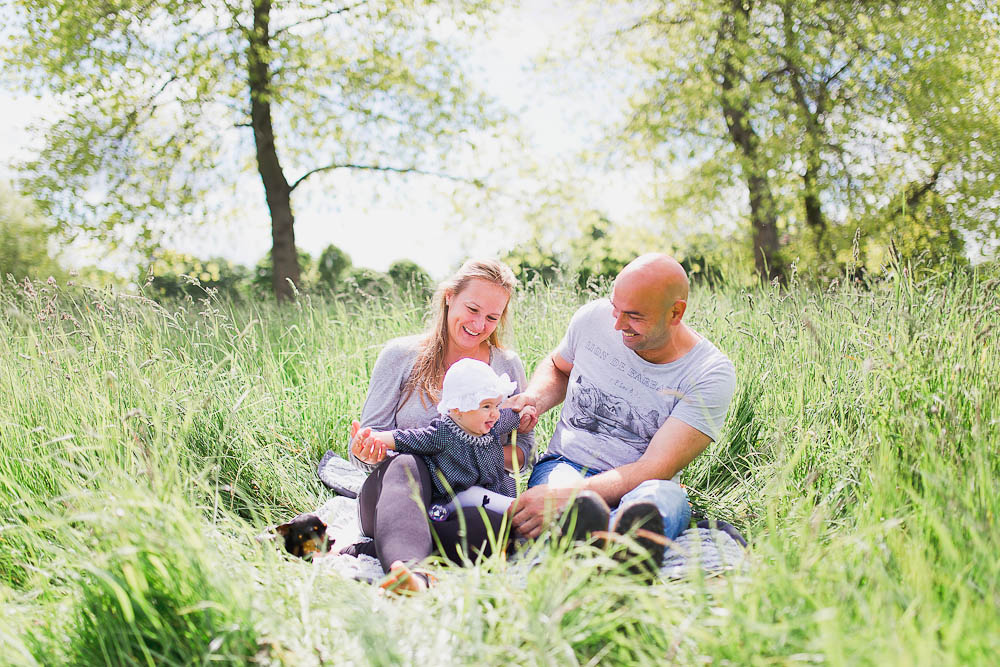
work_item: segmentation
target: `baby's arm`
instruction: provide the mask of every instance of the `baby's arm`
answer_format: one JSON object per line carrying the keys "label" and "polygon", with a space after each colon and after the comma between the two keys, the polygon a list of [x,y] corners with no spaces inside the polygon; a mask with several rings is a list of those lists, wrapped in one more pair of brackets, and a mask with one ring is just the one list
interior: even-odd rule
{"label": "baby's arm", "polygon": [[367,457],[378,449],[383,451],[376,456],[375,460],[381,460],[384,456],[384,450],[389,449],[394,451],[395,447],[394,439],[390,431],[374,431],[369,427],[361,429],[359,421],[355,420],[351,424],[350,438],[352,449],[356,456],[362,456]]}
{"label": "baby's arm", "polygon": [[445,448],[435,436],[438,429],[434,426],[418,429],[399,429],[391,431],[373,431],[368,427],[359,430],[360,424],[355,420],[352,424],[351,439],[355,440],[359,435],[361,441],[373,440],[385,448],[400,453],[406,453],[430,455],[441,453]]}
{"label": "baby's arm", "polygon": [[519,415],[511,409],[505,408],[501,408],[499,418],[491,430],[498,436],[504,435],[512,431],[518,427],[520,422]]}
{"label": "baby's arm", "polygon": [[383,444],[387,449],[396,450],[395,441],[393,434],[393,432],[389,431],[380,432],[372,431],[371,436]]}
{"label": "baby's arm", "polygon": [[[530,432],[537,421],[537,409],[534,405],[526,404],[518,411],[519,419],[518,432],[523,433]],[[509,407],[513,398],[518,395],[516,394],[508,398],[501,404],[501,409]]]}
{"label": "baby's arm", "polygon": [[439,454],[445,450],[445,442],[438,436],[440,423],[436,419],[429,427],[415,429],[401,429],[387,433],[393,438],[395,451],[402,453],[426,455],[432,455]]}
{"label": "baby's arm", "polygon": [[350,434],[350,451],[353,456],[366,467],[364,469],[372,468],[385,458],[387,449],[393,448],[392,442],[387,446],[383,438],[373,437],[380,432],[373,432],[369,426],[361,430],[360,421],[354,420],[351,425]]}

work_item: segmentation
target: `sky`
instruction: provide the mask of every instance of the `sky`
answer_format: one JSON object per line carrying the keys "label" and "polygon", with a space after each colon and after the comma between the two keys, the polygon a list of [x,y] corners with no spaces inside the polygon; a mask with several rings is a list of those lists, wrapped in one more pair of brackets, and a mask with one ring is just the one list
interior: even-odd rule
{"label": "sky", "polygon": [[[355,265],[384,270],[396,259],[413,259],[436,277],[442,277],[469,256],[499,256],[529,233],[518,218],[522,209],[501,197],[487,204],[488,210],[457,212],[448,194],[454,186],[421,176],[375,176],[338,172],[306,182],[294,197],[296,245],[316,257],[331,242],[348,252]],[[477,82],[517,118],[534,160],[544,166],[576,161],[578,153],[594,145],[597,129],[625,102],[604,88],[595,99],[594,90],[536,71],[535,62],[560,43],[559,36],[571,33],[576,16],[572,1],[544,0],[506,11],[490,22],[489,35],[477,44],[470,67],[479,76]],[[270,249],[270,224],[259,179],[253,171],[246,175],[248,201],[257,196],[260,204],[242,207],[236,219],[226,224],[204,225],[168,243],[169,247],[201,257],[218,255],[251,266]],[[10,182],[14,176],[11,164],[30,155],[31,124],[52,115],[53,104],[4,88],[0,82],[0,107],[6,122],[0,124],[0,179]],[[605,183],[602,191],[589,193],[594,205],[619,216],[642,216],[641,178],[622,174]],[[111,270],[124,270],[121,256],[106,256],[100,246],[79,244],[64,254],[64,259],[76,264],[96,263]],[[349,197],[325,197],[326,192],[349,192]],[[503,156],[484,156],[488,159],[504,160]]]}

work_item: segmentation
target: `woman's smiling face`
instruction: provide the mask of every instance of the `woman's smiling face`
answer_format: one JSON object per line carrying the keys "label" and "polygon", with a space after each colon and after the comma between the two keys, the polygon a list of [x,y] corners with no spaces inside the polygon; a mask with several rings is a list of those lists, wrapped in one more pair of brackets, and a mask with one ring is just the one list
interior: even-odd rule
{"label": "woman's smiling face", "polygon": [[447,324],[450,342],[458,349],[463,350],[475,349],[489,338],[498,325],[509,300],[509,295],[503,287],[484,280],[471,279],[461,291],[448,297],[448,306]]}

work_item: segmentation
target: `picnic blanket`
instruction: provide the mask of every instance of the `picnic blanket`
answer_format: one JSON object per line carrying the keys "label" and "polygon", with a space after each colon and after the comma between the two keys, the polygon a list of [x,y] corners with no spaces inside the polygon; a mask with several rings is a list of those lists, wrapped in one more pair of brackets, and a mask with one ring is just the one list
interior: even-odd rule
{"label": "picnic blanket", "polygon": [[[351,463],[329,450],[321,459],[317,473],[324,484],[341,495],[324,503],[315,513],[328,525],[327,534],[333,543],[330,555],[321,559],[324,567],[330,567],[347,577],[371,582],[383,578],[382,568],[376,559],[366,556],[355,557],[336,554],[340,549],[350,544],[367,539],[360,534],[356,496],[366,475],[353,467]],[[661,577],[669,579],[679,579],[701,574],[715,575],[733,571],[745,571],[749,565],[745,540],[733,526],[724,522],[704,520],[685,531],[672,542],[667,551],[661,570]]]}

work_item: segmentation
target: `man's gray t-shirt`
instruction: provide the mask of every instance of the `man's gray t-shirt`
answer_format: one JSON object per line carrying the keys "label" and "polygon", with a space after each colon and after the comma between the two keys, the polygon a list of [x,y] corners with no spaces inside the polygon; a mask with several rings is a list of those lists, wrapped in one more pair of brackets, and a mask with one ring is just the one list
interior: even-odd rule
{"label": "man's gray t-shirt", "polygon": [[649,363],[624,345],[621,332],[615,330],[611,304],[606,298],[581,307],[572,319],[566,335],[555,352],[573,365],[561,414],[545,455],[561,455],[592,470],[605,471],[636,461],[645,451],[655,433],[669,417],[675,417],[715,440],[720,434],[735,387],[735,371],[732,362],[704,337],[679,360],[663,364]]}

